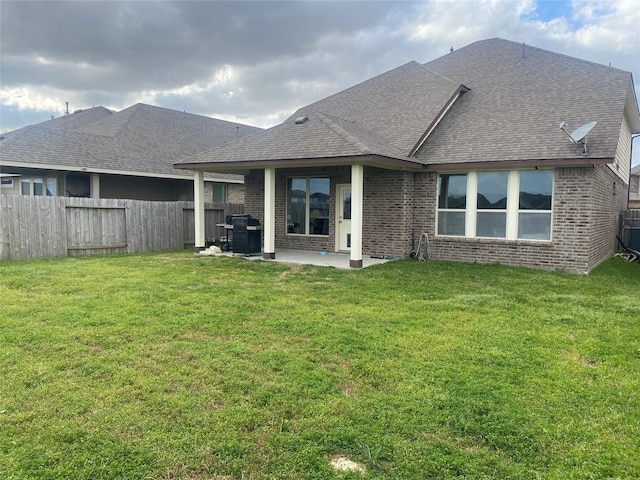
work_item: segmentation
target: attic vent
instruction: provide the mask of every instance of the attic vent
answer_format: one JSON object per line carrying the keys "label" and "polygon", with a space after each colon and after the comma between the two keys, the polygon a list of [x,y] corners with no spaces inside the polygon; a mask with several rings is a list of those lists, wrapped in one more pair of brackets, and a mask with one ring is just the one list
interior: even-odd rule
{"label": "attic vent", "polygon": [[310,119],[306,116],[300,116],[302,117],[297,117],[295,120],[295,124],[303,124],[309,120]]}

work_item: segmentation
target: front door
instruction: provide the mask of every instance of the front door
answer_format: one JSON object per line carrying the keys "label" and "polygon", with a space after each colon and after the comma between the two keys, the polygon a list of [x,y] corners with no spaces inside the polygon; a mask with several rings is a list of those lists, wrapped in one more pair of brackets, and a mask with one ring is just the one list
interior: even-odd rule
{"label": "front door", "polygon": [[351,247],[351,184],[344,184],[342,185],[337,185],[337,196],[336,207],[337,226],[336,230],[337,238],[336,242],[338,251],[348,251]]}

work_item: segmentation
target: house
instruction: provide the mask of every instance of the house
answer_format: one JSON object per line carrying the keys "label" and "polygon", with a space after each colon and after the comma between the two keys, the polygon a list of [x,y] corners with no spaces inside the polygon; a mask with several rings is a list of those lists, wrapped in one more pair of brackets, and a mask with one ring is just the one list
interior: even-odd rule
{"label": "house", "polygon": [[[169,201],[193,199],[193,176],[190,172],[173,169],[173,163],[183,158],[250,134],[263,131],[259,128],[139,103],[119,112],[114,112],[103,107],[96,107],[76,112],[2,135],[0,145],[1,193],[6,194],[43,195]],[[221,173],[206,176],[207,201],[243,203],[243,176]]]}
{"label": "house", "polygon": [[[619,212],[626,207],[633,133],[640,132],[640,119],[631,73],[503,39],[478,41],[425,64],[411,62],[296,111],[290,118],[273,128],[182,160],[175,167],[194,170],[196,213],[202,215],[201,192],[204,172],[245,174],[245,212],[260,219],[264,228],[263,258],[276,258],[278,248],[349,252],[349,266],[359,268],[364,255],[406,257],[416,250],[425,233],[431,259],[516,265],[587,273],[614,253]],[[197,249],[204,245],[203,232],[196,227]],[[576,134],[591,128],[585,138]]]}
{"label": "house", "polygon": [[629,193],[629,209],[640,209],[640,165],[636,165],[636,166],[632,168],[630,172]]}

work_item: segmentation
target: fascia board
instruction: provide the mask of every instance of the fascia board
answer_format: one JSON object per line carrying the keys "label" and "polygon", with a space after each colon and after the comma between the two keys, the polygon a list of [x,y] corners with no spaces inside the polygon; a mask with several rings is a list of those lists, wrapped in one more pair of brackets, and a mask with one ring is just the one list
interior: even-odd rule
{"label": "fascia board", "polygon": [[[13,167],[70,172],[92,173],[112,175],[131,176],[150,178],[170,179],[179,180],[188,180],[192,179],[192,175],[188,173],[174,175],[170,174],[145,172],[129,171],[96,168],[92,167],[74,167],[48,164],[2,161],[0,165]],[[235,179],[217,179],[223,183],[244,183],[243,180]],[[215,181],[210,178],[209,181]]]}

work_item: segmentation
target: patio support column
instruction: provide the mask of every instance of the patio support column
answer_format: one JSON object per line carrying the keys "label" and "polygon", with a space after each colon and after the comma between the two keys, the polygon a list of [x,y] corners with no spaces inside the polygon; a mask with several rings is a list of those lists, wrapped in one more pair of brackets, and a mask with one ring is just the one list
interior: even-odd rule
{"label": "patio support column", "polygon": [[269,167],[264,170],[264,238],[263,259],[276,259],[275,252],[275,168]]}
{"label": "patio support column", "polygon": [[350,268],[362,268],[363,264],[362,255],[362,234],[363,230],[362,226],[363,218],[363,195],[364,173],[364,166],[359,164],[354,164],[351,168],[351,181],[352,197],[351,212],[352,216],[351,221],[351,237]]}
{"label": "patio support column", "polygon": [[194,252],[198,252],[205,249],[205,218],[204,195],[204,173],[200,170],[194,170],[194,202],[195,236],[195,243]]}
{"label": "patio support column", "polygon": [[90,177],[90,197],[93,198],[100,198],[100,175],[95,173],[92,173]]}

